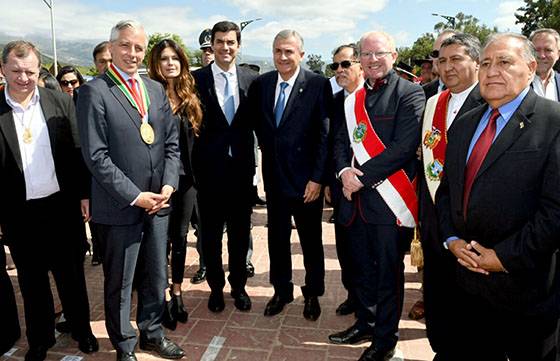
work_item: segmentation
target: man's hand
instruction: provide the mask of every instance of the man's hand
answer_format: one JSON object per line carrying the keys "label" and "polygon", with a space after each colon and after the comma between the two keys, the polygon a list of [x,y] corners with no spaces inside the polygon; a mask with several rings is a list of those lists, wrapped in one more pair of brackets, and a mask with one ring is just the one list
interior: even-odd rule
{"label": "man's hand", "polygon": [[484,247],[475,241],[471,241],[466,247],[463,251],[463,253],[467,254],[469,258],[475,260],[478,265],[478,267],[486,271],[486,275],[490,272],[506,272],[506,270],[493,249]]}
{"label": "man's hand", "polygon": [[83,199],[79,202],[81,202],[81,212],[83,219],[84,223],[88,222],[91,219],[89,203],[89,199]]}
{"label": "man's hand", "polygon": [[449,245],[449,249],[457,259],[460,264],[471,271],[480,273],[484,274],[488,274],[488,272],[479,266],[478,262],[471,256],[475,253],[467,251],[468,244],[465,240],[461,239],[450,241]]}
{"label": "man's hand", "polygon": [[304,196],[304,203],[309,203],[316,200],[319,197],[321,189],[321,184],[313,182],[314,181],[308,181],[308,182],[305,189]]}
{"label": "man's hand", "polygon": [[161,190],[160,195],[163,197],[161,201],[154,205],[151,209],[147,210],[149,214],[152,214],[156,213],[163,208],[167,208],[169,207],[169,203],[168,203],[171,196],[174,191],[174,188],[168,185],[164,185]]}
{"label": "man's hand", "polygon": [[162,202],[164,202],[166,198],[163,195],[151,192],[141,192],[136,201],[134,205],[138,207],[143,208],[149,213],[154,207]]}
{"label": "man's hand", "polygon": [[343,188],[347,189],[349,192],[353,193],[358,191],[364,186],[360,180],[356,177],[364,175],[359,169],[353,168],[349,168],[341,174],[341,179],[343,184]]}
{"label": "man's hand", "polygon": [[326,202],[332,205],[332,200],[330,187],[328,186],[327,185],[324,189],[324,193],[325,199]]}

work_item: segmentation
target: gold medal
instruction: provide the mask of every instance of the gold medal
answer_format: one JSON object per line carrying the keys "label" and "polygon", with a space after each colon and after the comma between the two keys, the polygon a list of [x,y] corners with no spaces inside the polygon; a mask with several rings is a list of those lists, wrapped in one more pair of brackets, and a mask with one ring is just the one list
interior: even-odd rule
{"label": "gold medal", "polygon": [[25,128],[23,134],[23,141],[25,144],[29,144],[31,143],[33,139],[31,131],[29,128]]}
{"label": "gold medal", "polygon": [[145,122],[144,121],[141,125],[140,130],[141,136],[143,140],[146,144],[151,144],[154,142],[155,136],[154,131],[152,127],[149,123]]}

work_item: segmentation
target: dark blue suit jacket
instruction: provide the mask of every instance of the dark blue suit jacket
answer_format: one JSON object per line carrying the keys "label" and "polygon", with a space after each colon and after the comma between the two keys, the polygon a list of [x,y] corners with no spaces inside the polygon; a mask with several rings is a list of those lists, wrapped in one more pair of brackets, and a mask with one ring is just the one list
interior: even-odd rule
{"label": "dark blue suit jacket", "polygon": [[332,102],[332,90],[328,79],[307,70],[301,68],[289,97],[280,123],[277,128],[273,112],[278,75],[278,71],[272,71],[258,77],[250,88],[251,110],[254,121],[256,134],[262,151],[263,175],[265,191],[292,198],[303,198],[306,186],[309,181],[323,184],[327,159],[327,154],[329,119]]}

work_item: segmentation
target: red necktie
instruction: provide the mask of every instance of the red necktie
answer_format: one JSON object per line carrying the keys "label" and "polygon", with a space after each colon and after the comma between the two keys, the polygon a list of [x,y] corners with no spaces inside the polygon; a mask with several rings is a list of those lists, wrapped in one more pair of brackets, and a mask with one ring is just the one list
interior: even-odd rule
{"label": "red necktie", "polygon": [[481,134],[472,150],[471,154],[467,162],[465,173],[465,178],[463,200],[463,217],[466,219],[468,203],[472,186],[475,178],[493,142],[496,132],[496,121],[500,114],[498,109],[494,109],[491,114],[486,127]]}
{"label": "red necktie", "polygon": [[129,80],[131,91],[132,94],[136,101],[140,102],[140,98],[136,85],[136,79],[132,78],[129,79]]}

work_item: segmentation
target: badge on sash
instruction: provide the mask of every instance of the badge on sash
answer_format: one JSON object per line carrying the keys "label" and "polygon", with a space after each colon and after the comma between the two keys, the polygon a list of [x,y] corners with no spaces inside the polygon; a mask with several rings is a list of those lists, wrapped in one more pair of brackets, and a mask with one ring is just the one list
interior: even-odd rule
{"label": "badge on sash", "polygon": [[155,136],[154,130],[150,124],[146,122],[142,122],[140,129],[141,136],[143,140],[146,144],[151,144],[154,142]]}
{"label": "badge on sash", "polygon": [[429,163],[426,167],[426,174],[428,178],[434,181],[440,181],[443,174],[443,170],[444,166],[442,161],[436,158],[433,162]]}
{"label": "badge on sash", "polygon": [[433,127],[431,131],[427,131],[424,137],[423,142],[424,146],[432,150],[435,148],[440,141],[442,137],[441,133],[437,128]]}
{"label": "badge on sash", "polygon": [[355,143],[359,143],[363,141],[365,138],[367,131],[367,125],[362,120],[355,128],[353,134],[353,139]]}

